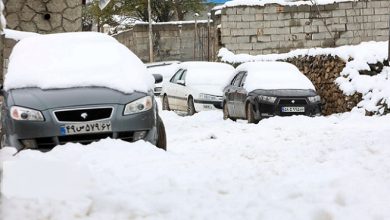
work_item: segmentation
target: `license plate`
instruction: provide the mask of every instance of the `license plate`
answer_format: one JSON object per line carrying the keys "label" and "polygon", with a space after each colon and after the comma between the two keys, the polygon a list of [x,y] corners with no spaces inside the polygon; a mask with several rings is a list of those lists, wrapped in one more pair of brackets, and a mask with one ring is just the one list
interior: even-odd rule
{"label": "license plate", "polygon": [[77,134],[96,133],[107,132],[112,131],[111,122],[90,122],[88,123],[83,123],[71,124],[63,125],[60,127],[61,133],[61,135],[70,135]]}
{"label": "license plate", "polygon": [[282,112],[305,112],[305,107],[282,107]]}

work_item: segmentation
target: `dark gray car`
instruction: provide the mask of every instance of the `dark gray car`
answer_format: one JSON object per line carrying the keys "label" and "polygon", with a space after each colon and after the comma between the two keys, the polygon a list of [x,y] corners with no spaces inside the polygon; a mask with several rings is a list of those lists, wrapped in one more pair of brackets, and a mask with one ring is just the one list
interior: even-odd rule
{"label": "dark gray car", "polygon": [[54,34],[35,36],[21,40],[15,47],[12,52],[2,94],[4,99],[1,111],[2,119],[1,146],[13,146],[19,150],[30,149],[49,150],[56,146],[71,142],[86,144],[105,138],[119,139],[130,142],[143,139],[162,149],[166,149],[166,135],[164,125],[158,114],[158,110],[153,91],[153,85],[162,81],[162,75],[152,77],[140,59],[123,45],[110,36],[98,33],[84,33],[76,33]]}
{"label": "dark gray car", "polygon": [[[89,143],[108,137],[131,142],[143,139],[150,142],[160,148],[166,149],[166,137],[164,125],[158,114],[158,108],[152,92],[148,93],[137,92],[127,94],[107,88],[91,87],[77,88],[44,90],[37,88],[14,89],[4,93],[4,101],[2,107],[2,146],[13,146],[20,150],[27,148],[32,149],[49,150],[58,145],[70,142]],[[139,101],[143,99],[147,99],[146,103],[150,102],[150,106],[146,106]],[[137,112],[132,112],[125,110],[135,108]]]}

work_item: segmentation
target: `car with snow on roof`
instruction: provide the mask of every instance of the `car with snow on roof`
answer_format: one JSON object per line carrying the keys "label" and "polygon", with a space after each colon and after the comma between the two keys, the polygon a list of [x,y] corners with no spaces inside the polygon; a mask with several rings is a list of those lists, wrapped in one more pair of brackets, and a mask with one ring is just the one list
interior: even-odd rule
{"label": "car with snow on roof", "polygon": [[159,116],[156,102],[153,93],[155,78],[147,72],[146,67],[137,56],[113,38],[105,34],[88,32],[81,33],[68,33],[43,35],[26,38],[20,41],[14,48],[10,58],[8,72],[5,77],[2,93],[4,97],[4,102],[2,108],[2,125],[1,146],[13,146],[19,150],[28,149],[49,150],[56,146],[71,142],[86,144],[105,138],[119,139],[130,142],[145,139],[160,148],[166,149],[166,136],[163,122]]}
{"label": "car with snow on roof", "polygon": [[192,115],[200,111],[222,109],[222,92],[225,85],[227,84],[234,73],[234,67],[226,63],[210,62],[201,62],[193,61],[191,62],[184,62],[180,64],[177,71],[168,82],[163,83],[162,91],[160,96],[162,99],[162,106],[163,110],[175,110],[188,113],[186,115]]}
{"label": "car with snow on roof", "polygon": [[300,115],[315,116],[321,114],[321,98],[316,92],[315,88],[311,81],[304,75],[300,72],[298,68],[291,64],[284,62],[272,61],[274,62],[250,62],[239,65],[236,69],[236,73],[229,85],[224,88],[223,105],[223,115],[224,119],[246,119],[250,123],[255,123],[264,118],[277,115],[282,116]]}

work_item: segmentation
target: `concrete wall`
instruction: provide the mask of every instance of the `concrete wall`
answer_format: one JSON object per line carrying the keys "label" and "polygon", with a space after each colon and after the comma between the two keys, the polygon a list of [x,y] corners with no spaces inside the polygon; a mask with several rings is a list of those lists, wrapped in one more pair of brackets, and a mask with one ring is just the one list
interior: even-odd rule
{"label": "concrete wall", "polygon": [[[208,33],[207,22],[199,22],[197,25],[197,34],[195,38],[195,24],[190,22],[183,22],[180,29],[178,22],[169,22],[163,23],[154,24],[152,30],[153,28],[154,61],[173,60],[206,60],[214,54],[212,43],[214,35],[211,30],[208,38]],[[144,23],[137,24],[130,30],[114,35],[117,40],[125,45],[144,61],[149,61],[148,24]],[[210,43],[208,43],[208,39],[210,39]]]}
{"label": "concrete wall", "polygon": [[223,46],[235,53],[262,54],[277,53],[283,53],[297,48],[330,47],[353,44],[357,44],[363,41],[383,41],[388,40],[389,34],[389,24],[390,4],[390,0],[373,0],[369,1],[364,0],[357,2],[353,2],[335,3],[326,5],[312,6],[307,5],[295,6],[284,6],[276,4],[270,4],[263,6],[245,6],[226,8],[222,10],[221,21],[221,36]]}

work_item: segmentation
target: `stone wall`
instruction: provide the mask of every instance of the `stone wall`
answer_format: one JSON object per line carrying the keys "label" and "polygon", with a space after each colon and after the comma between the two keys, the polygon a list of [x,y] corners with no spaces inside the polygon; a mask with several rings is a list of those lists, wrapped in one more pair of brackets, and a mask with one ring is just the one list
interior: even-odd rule
{"label": "stone wall", "polygon": [[390,4],[390,0],[372,0],[370,1],[362,0],[357,2],[345,2],[314,6],[305,5],[295,6],[284,6],[276,4],[270,4],[263,6],[243,6],[226,8],[222,10],[221,19],[221,36],[223,46],[235,53],[259,54],[284,53],[297,48],[328,47],[332,47],[344,45],[357,44],[363,41],[384,41],[389,39],[389,24]]}
{"label": "stone wall", "polygon": [[81,26],[82,9],[81,0],[4,0],[5,6],[5,14],[7,21],[7,27],[11,29],[31,32],[44,33],[72,32],[81,31],[82,24]]}
{"label": "stone wall", "polygon": [[[195,38],[195,26],[194,22],[169,22],[165,23],[160,23],[154,24],[152,28],[153,32],[153,41],[154,61],[175,60],[180,60],[184,61],[189,60],[211,60],[215,50],[213,50],[213,41],[214,35],[210,27],[210,34],[208,31],[207,22],[201,22],[197,23],[197,34]],[[130,30],[114,35],[117,40],[125,45],[144,61],[149,61],[148,23],[138,23]]]}
{"label": "stone wall", "polygon": [[[64,32],[74,32],[81,31],[82,25],[82,0],[3,0],[5,7],[4,14],[7,21],[7,28],[15,30],[30,32],[40,33],[44,34]],[[1,49],[2,53],[3,68],[0,68],[0,82],[3,82],[3,76],[7,70],[9,56],[14,46],[18,41],[14,39],[5,39],[4,42],[3,48]]]}

